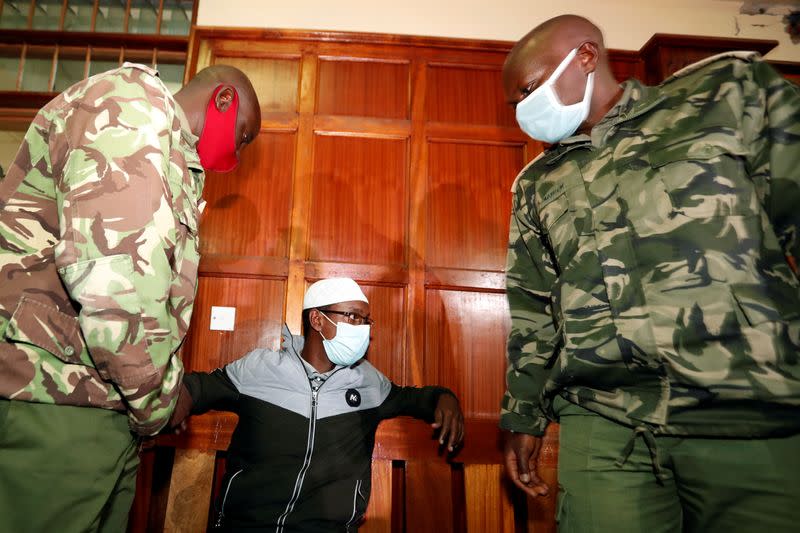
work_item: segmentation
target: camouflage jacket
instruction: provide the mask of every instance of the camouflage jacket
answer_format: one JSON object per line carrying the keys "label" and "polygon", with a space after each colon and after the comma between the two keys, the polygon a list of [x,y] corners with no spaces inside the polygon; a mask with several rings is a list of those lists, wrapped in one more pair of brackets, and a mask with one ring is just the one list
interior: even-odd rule
{"label": "camouflage jacket", "polygon": [[552,147],[522,171],[515,182],[507,268],[507,294],[513,323],[508,342],[509,367],[501,417],[501,427],[540,436],[552,417],[551,400],[556,395],[628,426],[645,426],[655,433],[702,436],[766,436],[800,431],[800,287],[794,265],[800,249],[800,91],[752,53],[729,53],[710,58],[680,71],[657,87],[646,87],[633,80],[625,81],[622,99],[587,135],[576,135]]}
{"label": "camouflage jacket", "polygon": [[36,402],[104,408],[127,413],[132,430],[142,435],[155,434],[169,419],[182,378],[182,363],[176,354],[188,329],[195,293],[199,258],[197,230],[204,176],[195,147],[197,141],[182,110],[151,68],[127,64],[76,84],[47,104],[35,117],[5,178],[0,184],[0,397]]}

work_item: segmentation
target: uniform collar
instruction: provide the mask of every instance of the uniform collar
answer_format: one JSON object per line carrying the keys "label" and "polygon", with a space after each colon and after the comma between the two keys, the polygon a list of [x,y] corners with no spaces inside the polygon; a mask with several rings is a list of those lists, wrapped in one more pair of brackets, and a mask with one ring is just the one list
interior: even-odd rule
{"label": "uniform collar", "polygon": [[343,367],[336,365],[329,371],[322,373],[318,372],[315,368],[302,357],[302,351],[304,346],[305,340],[302,335],[293,335],[285,323],[282,329],[282,350],[290,352],[297,356],[304,366],[307,376],[311,379],[317,376],[324,380],[335,372]]}
{"label": "uniform collar", "polygon": [[196,145],[199,139],[192,131],[188,119],[179,103],[175,99],[176,114],[180,123],[182,139],[193,149],[196,150]]}
{"label": "uniform collar", "polygon": [[545,165],[556,165],[564,155],[576,149],[593,147],[593,139],[601,139],[610,128],[639,116],[654,108],[664,100],[664,96],[657,87],[647,86],[635,79],[629,79],[621,84],[623,93],[618,101],[592,129],[591,136],[586,134],[580,134],[569,137],[554,145],[548,150],[543,158]]}

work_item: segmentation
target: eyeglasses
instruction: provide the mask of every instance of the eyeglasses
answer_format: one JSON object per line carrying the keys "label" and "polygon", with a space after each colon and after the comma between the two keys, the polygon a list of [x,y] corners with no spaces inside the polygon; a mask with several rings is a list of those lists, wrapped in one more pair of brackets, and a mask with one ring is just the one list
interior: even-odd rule
{"label": "eyeglasses", "polygon": [[319,312],[336,314],[344,316],[346,320],[354,325],[361,325],[366,324],[371,326],[374,325],[374,320],[368,316],[364,316],[354,312],[345,312],[333,310],[325,309],[319,309]]}

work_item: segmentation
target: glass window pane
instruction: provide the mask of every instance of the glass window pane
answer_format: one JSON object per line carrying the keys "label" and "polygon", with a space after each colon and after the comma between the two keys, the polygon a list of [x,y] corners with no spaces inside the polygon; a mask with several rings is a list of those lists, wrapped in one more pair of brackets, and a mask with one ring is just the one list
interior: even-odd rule
{"label": "glass window pane", "polygon": [[158,16],[159,2],[155,0],[131,0],[131,5],[128,29],[128,33],[141,33],[152,34],[156,33],[156,28]]}
{"label": "glass window pane", "polygon": [[161,28],[161,33],[171,35],[189,35],[193,13],[194,0],[164,0]]}
{"label": "glass window pane", "polygon": [[5,130],[0,131],[0,168],[2,166],[3,172],[7,172],[24,138],[25,131]]}
{"label": "glass window pane", "polygon": [[25,1],[5,0],[2,7],[2,12],[0,15],[0,27],[10,29],[23,29],[28,27],[28,18],[31,5],[30,0]]}
{"label": "glass window pane", "polygon": [[100,32],[116,32],[120,33],[125,31],[124,27],[126,6],[126,0],[99,0],[98,7],[98,11],[95,24],[95,31]]}
{"label": "glass window pane", "polygon": [[160,78],[170,91],[173,94],[182,88],[182,84],[185,66],[183,57],[170,58],[160,54],[157,68]]}
{"label": "glass window pane", "polygon": [[60,30],[60,21],[63,2],[60,0],[36,0],[35,5],[32,22],[32,28],[42,30]]}
{"label": "glass window pane", "polygon": [[84,73],[86,58],[86,49],[74,48],[76,49],[66,49],[62,48],[59,53],[54,84],[54,91],[61,92],[65,90],[74,84],[84,79]]}
{"label": "glass window pane", "polygon": [[92,49],[91,54],[89,72],[89,77],[99,73],[114,69],[120,66],[119,60],[120,56],[120,49]]}
{"label": "glass window pane", "polygon": [[123,61],[128,62],[141,64],[149,66],[153,66],[154,56],[154,49],[125,49],[124,54]]}
{"label": "glass window pane", "polygon": [[21,90],[28,91],[46,92],[50,91],[49,84],[53,60],[54,49],[46,47],[29,47],[26,54],[23,69]]}
{"label": "glass window pane", "polygon": [[64,31],[90,31],[93,9],[94,0],[69,0],[65,16],[64,27]]}
{"label": "glass window pane", "polygon": [[0,48],[0,90],[16,90],[16,85],[20,59],[22,51],[22,46],[12,46],[2,45]]}

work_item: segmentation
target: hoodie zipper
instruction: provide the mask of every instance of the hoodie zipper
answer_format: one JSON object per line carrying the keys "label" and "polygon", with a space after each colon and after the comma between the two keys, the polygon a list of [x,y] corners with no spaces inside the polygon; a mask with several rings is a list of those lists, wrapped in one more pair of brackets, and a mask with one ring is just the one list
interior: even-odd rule
{"label": "hoodie zipper", "polygon": [[282,532],[289,514],[292,512],[298,500],[304,480],[306,474],[310,466],[313,450],[315,436],[319,388],[326,382],[319,378],[308,381],[312,391],[311,409],[311,413],[309,421],[309,426],[306,451],[303,464],[300,469],[296,480],[292,495],[284,511],[277,520],[277,533]]}
{"label": "hoodie zipper", "polygon": [[351,527],[358,517],[357,510],[358,497],[360,496],[363,498],[361,491],[362,481],[357,479],[356,483],[353,496],[353,511],[350,520],[347,522],[346,527],[347,531],[350,531],[350,527]]}
{"label": "hoodie zipper", "polygon": [[233,482],[236,477],[244,471],[241,469],[234,473],[229,480],[226,490],[224,494],[222,502],[221,507],[214,525],[214,528],[220,528],[223,526],[225,513],[224,514],[227,498],[229,493]]}

